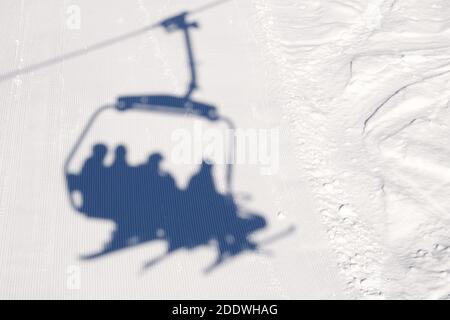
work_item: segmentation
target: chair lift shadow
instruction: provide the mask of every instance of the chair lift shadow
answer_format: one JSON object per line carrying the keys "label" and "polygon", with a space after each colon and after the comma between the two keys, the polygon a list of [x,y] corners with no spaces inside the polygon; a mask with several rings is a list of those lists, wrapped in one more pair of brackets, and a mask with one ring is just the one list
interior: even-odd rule
{"label": "chair lift shadow", "polygon": [[[111,108],[123,112],[134,110],[169,113],[175,116],[189,116],[198,117],[211,121],[224,121],[230,129],[234,129],[232,121],[220,115],[214,106],[193,100],[191,96],[197,88],[196,70],[190,36],[190,29],[199,27],[197,23],[187,21],[188,13],[184,12],[163,21],[160,25],[168,32],[183,31],[191,78],[186,92],[183,96],[165,95],[124,96],[118,98],[115,105],[102,107],[93,114],[68,157],[64,168],[68,189],[70,202],[77,211],[88,217],[108,220],[116,224],[110,240],[99,252],[82,256],[83,260],[91,260],[121,250],[153,241],[166,241],[168,250],[162,255],[145,262],[144,269],[150,268],[179,249],[192,250],[202,246],[215,246],[218,258],[204,271],[209,272],[228,259],[244,252],[257,250],[260,246],[249,238],[253,233],[266,227],[267,223],[263,216],[255,213],[245,213],[235,202],[232,190],[232,159],[227,160],[227,189],[225,193],[218,192],[212,173],[213,165],[204,160],[199,169],[190,179],[186,188],[177,187],[171,173],[162,171],[160,164],[164,157],[158,151],[149,155],[147,162],[137,166],[130,166],[126,161],[127,148],[122,145],[117,147],[112,165],[104,166],[104,159],[108,151],[104,144],[93,145],[91,156],[85,161],[79,174],[70,173],[68,168],[83,139],[99,115],[104,111]],[[77,191],[82,195],[82,204],[77,204],[74,200],[74,195]],[[230,147],[234,149],[234,142],[232,138]]]}

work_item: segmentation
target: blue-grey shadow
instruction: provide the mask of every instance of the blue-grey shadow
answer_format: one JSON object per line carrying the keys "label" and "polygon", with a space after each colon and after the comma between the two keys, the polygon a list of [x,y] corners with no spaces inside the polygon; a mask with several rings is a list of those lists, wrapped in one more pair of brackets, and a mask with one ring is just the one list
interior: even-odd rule
{"label": "blue-grey shadow", "polygon": [[77,191],[82,195],[82,205],[76,209],[90,218],[106,219],[115,223],[115,229],[110,240],[101,251],[81,257],[86,260],[98,258],[104,255],[145,243],[162,240],[167,242],[167,253],[145,263],[144,269],[150,267],[177,250],[183,249],[190,250],[203,246],[215,246],[217,251],[217,259],[205,270],[210,271],[228,258],[240,254],[244,251],[257,249],[258,245],[250,239],[250,235],[266,226],[266,220],[260,215],[254,213],[241,215],[232,195],[219,193],[216,187],[212,173],[213,165],[204,161],[197,172],[193,174],[186,188],[179,188],[170,174],[161,170],[160,163],[163,157],[158,153],[151,154],[147,162],[137,166],[130,166],[126,159],[126,147],[122,145],[116,148],[114,162],[110,167],[103,164],[108,149],[105,145],[100,144],[93,146],[92,155],[85,161],[80,174],[67,174],[69,193]]}

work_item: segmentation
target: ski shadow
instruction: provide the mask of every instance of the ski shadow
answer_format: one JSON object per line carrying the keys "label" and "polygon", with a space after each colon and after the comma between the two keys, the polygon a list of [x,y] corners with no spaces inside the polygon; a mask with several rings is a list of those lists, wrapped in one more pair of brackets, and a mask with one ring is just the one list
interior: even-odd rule
{"label": "ski shadow", "polygon": [[82,202],[76,209],[88,217],[112,221],[116,226],[108,243],[99,252],[83,256],[83,260],[90,260],[152,241],[166,241],[167,249],[164,254],[146,262],[143,269],[150,268],[176,251],[181,249],[192,250],[202,246],[214,246],[217,253],[216,260],[204,271],[209,272],[229,258],[236,256],[244,252],[257,250],[258,244],[250,239],[251,234],[266,227],[267,223],[263,216],[253,213],[242,213],[231,195],[221,193],[217,190],[212,173],[213,165],[203,161],[198,171],[192,175],[186,188],[179,188],[170,174],[161,170],[160,164],[164,157],[159,153],[151,153],[147,162],[136,166],[130,166],[126,159],[127,148],[121,145],[116,148],[114,162],[109,166],[105,166],[103,162],[108,152],[106,145],[98,144],[93,147],[91,156],[85,161],[79,174],[66,174],[70,196],[77,192],[81,195]]}

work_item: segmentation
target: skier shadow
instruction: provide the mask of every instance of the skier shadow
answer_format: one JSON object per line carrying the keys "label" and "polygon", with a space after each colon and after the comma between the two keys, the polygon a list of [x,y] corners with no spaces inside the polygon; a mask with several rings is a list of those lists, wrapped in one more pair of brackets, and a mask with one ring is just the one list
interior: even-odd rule
{"label": "skier shadow", "polygon": [[187,187],[183,189],[176,186],[174,179],[170,174],[161,170],[160,165],[163,158],[161,154],[155,152],[149,156],[147,162],[137,166],[131,166],[127,163],[125,146],[119,145],[115,151],[115,158],[111,166],[103,165],[108,149],[104,144],[98,144],[93,147],[91,156],[85,160],[80,174],[67,174],[69,193],[79,192],[82,196],[82,204],[76,209],[90,218],[106,219],[115,223],[115,229],[110,240],[98,253],[82,256],[82,259],[91,260],[118,251],[153,241],[167,241],[167,252],[149,261],[144,265],[144,269],[150,268],[174,252],[181,249],[191,250],[203,246],[216,246],[217,258],[204,272],[209,272],[229,258],[240,254],[247,250],[254,251],[258,249],[258,244],[249,239],[250,234],[266,227],[266,220],[260,215],[252,213],[242,214],[231,195],[220,193],[216,188],[212,173],[213,165],[203,161],[198,171],[191,177]]}

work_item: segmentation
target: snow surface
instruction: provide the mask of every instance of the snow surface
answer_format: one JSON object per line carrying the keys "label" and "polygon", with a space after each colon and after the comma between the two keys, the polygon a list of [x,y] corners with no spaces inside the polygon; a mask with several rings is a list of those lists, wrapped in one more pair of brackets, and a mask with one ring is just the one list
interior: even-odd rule
{"label": "snow surface", "polygon": [[269,29],[273,38],[272,55],[278,61],[284,83],[285,99],[282,108],[292,123],[293,133],[297,138],[296,155],[309,175],[314,194],[331,242],[337,256],[339,268],[346,279],[347,285],[366,297],[405,298],[448,298],[450,288],[449,267],[449,229],[448,130],[450,87],[450,37],[450,4],[446,1],[275,1],[265,4],[264,11],[273,23]]}
{"label": "snow surface", "polygon": [[[164,251],[164,242],[145,244],[90,261],[80,260],[80,255],[98,251],[109,238],[114,227],[110,222],[86,218],[75,211],[68,202],[63,170],[64,162],[89,117],[98,107],[113,103],[118,95],[167,92],[181,94],[188,80],[182,37],[157,28],[92,52],[89,46],[148,25],[178,13],[204,6],[208,1],[124,1],[9,1],[0,3],[0,108],[0,298],[268,298],[283,299],[314,298],[419,298],[444,299],[450,297],[450,252],[449,217],[450,170],[448,164],[450,101],[450,4],[445,0],[262,0],[228,1],[192,15],[201,26],[193,32],[193,46],[197,59],[200,88],[194,98],[216,104],[220,113],[232,118],[238,128],[279,129],[279,172],[274,175],[262,174],[261,164],[235,165],[233,186],[239,205],[266,218],[268,226],[251,236],[260,243],[292,227],[295,231],[262,245],[262,250],[236,256],[207,275],[202,271],[216,256],[211,247],[180,251],[143,273],[141,267],[146,261]],[[178,122],[170,117],[128,116],[112,113],[104,116],[89,134],[75,160],[74,172],[78,171],[92,144],[101,140],[111,148],[122,143],[128,146],[130,164],[142,163],[153,149],[169,151],[167,137],[175,128],[193,125],[187,120]],[[177,166],[167,161],[164,167],[175,175],[177,185],[184,186],[196,165]],[[27,72],[10,73],[64,54],[85,48],[86,53]],[[68,24],[68,7],[80,9],[80,29]],[[220,188],[224,190],[224,169],[217,168],[214,175]],[[78,275],[78,286],[70,282]]]}

